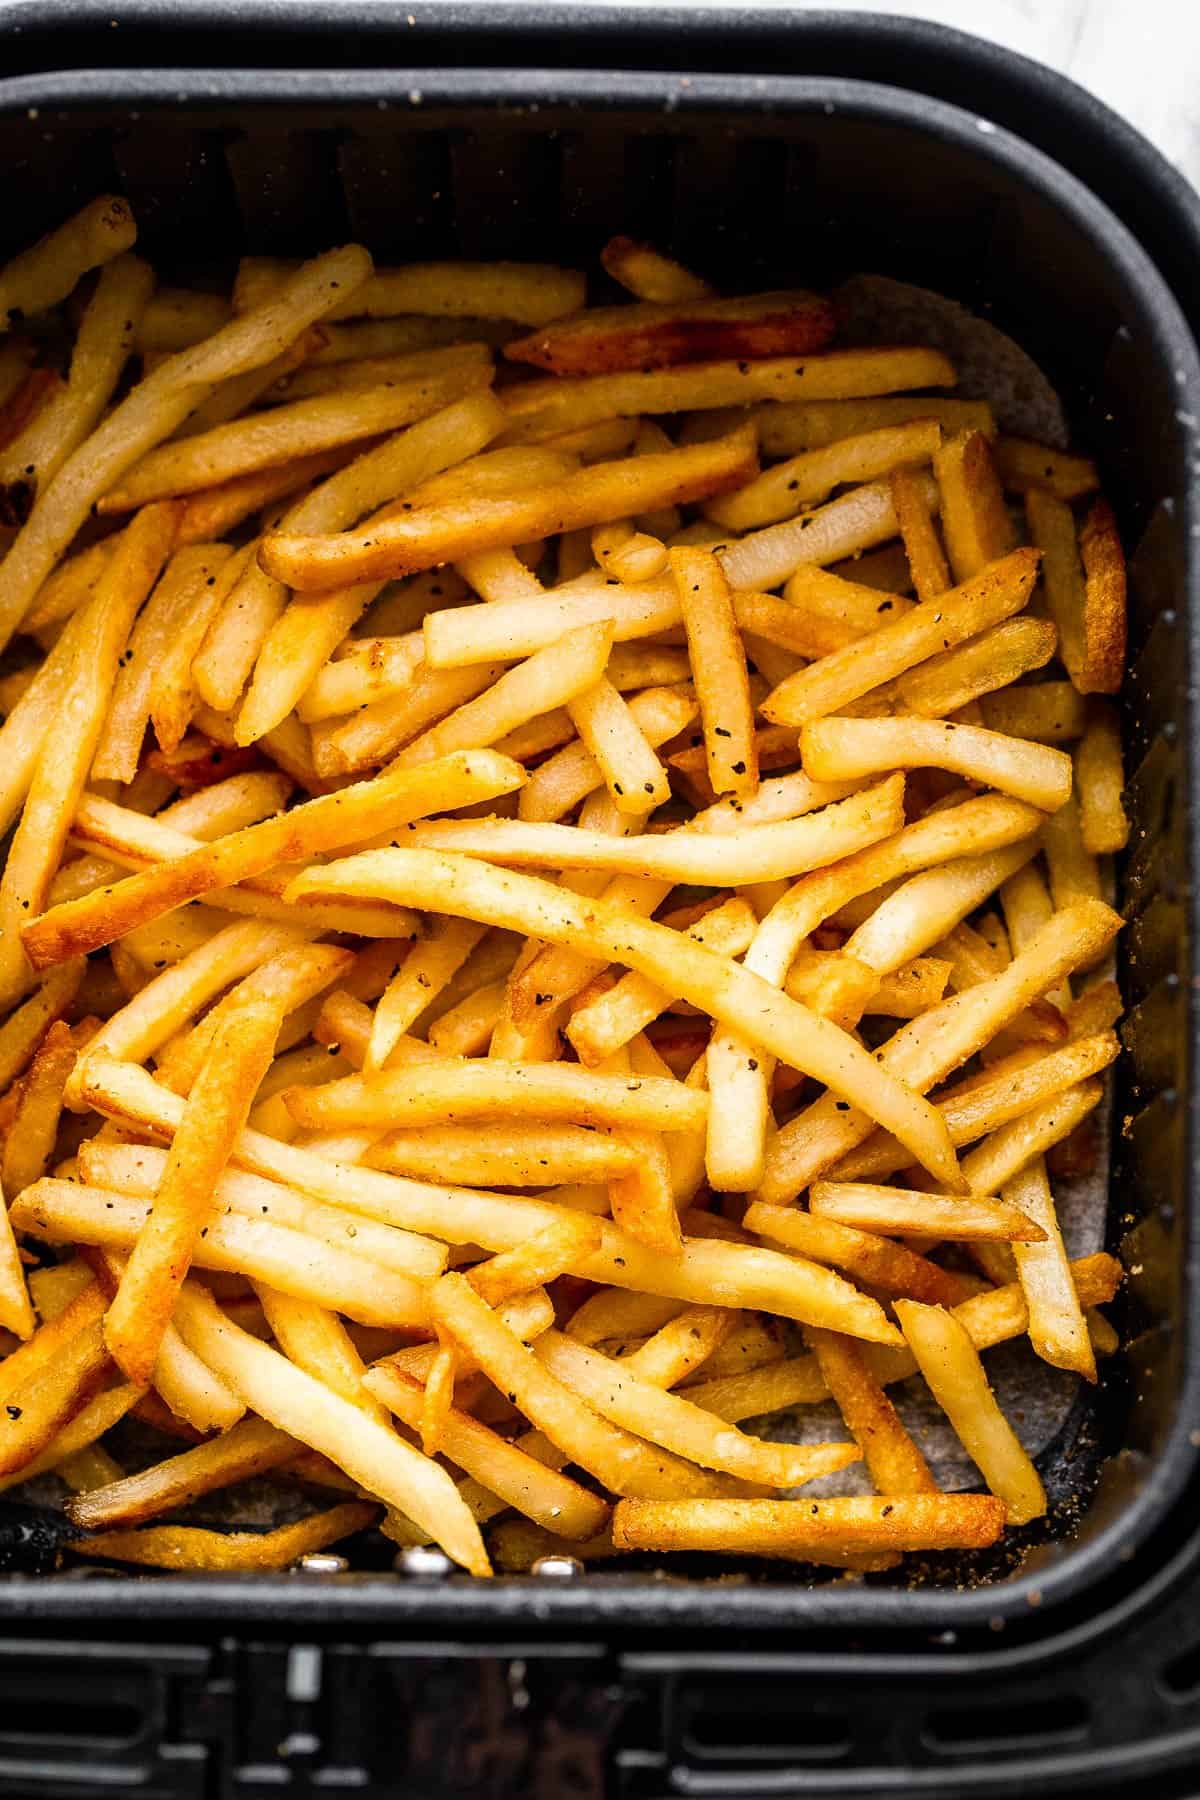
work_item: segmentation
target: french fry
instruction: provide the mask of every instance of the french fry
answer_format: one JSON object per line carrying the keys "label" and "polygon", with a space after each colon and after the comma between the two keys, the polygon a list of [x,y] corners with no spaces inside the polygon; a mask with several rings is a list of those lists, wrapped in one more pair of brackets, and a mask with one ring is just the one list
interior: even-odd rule
{"label": "french fry", "polygon": [[[417,666],[411,686],[393,698],[370,703],[343,721],[332,721],[329,726],[318,725],[313,734],[313,752],[317,767],[325,778],[361,771],[386,760],[393,752],[419,738],[427,727],[443,719],[491,688],[505,672],[502,664],[485,664],[442,671],[429,671],[423,663]],[[493,718],[496,702],[490,702]],[[482,723],[489,723],[486,711]]]}
{"label": "french fry", "polygon": [[173,1140],[162,1181],[105,1320],[105,1342],[113,1358],[129,1379],[143,1386],[149,1383],[164,1330],[202,1229],[211,1212],[211,1190],[245,1121],[257,1086],[271,1059],[282,1013],[278,1004],[251,996],[227,1015],[197,1076],[181,1125]]}
{"label": "french fry", "polygon": [[240,1481],[268,1473],[294,1459],[302,1448],[295,1439],[256,1418],[246,1418],[219,1437],[102,1487],[74,1496],[65,1504],[68,1517],[80,1528],[92,1530],[115,1526],[139,1524]]}
{"label": "french fry", "polygon": [[1098,471],[1091,459],[1054,450],[1034,441],[1001,433],[992,446],[993,459],[1003,486],[1008,492],[1025,493],[1031,488],[1045,489],[1063,501],[1071,501],[1097,489],[1099,485]]}
{"label": "french fry", "polygon": [[0,329],[11,329],[14,313],[27,318],[46,311],[68,296],[88,271],[128,251],[136,240],[136,228],[128,201],[119,196],[102,194],[0,269]]}
{"label": "french fry", "polygon": [[1119,728],[1113,709],[1103,701],[1093,699],[1088,706],[1086,727],[1076,753],[1076,792],[1078,797],[1080,834],[1083,848],[1092,855],[1115,854],[1127,845],[1130,828],[1122,798],[1125,784]]}
{"label": "french fry", "polygon": [[732,546],[714,548],[727,579],[734,590],[771,589],[789,578],[802,566],[827,565],[887,542],[898,533],[898,524],[888,482],[865,483],[811,511],[751,533]]}
{"label": "french fry", "polygon": [[798,290],[725,299],[693,295],[608,308],[595,308],[546,326],[505,346],[505,356],[563,376],[593,375],[628,370],[648,370],[727,357],[756,358],[794,356],[822,349],[834,332],[833,312],[827,301]]}
{"label": "french fry", "polygon": [[491,371],[483,361],[477,365],[463,364],[374,390],[320,396],[273,408],[161,446],[127,469],[121,481],[105,493],[98,504],[102,513],[126,512],[156,499],[200,491],[287,461],[399,428],[429,415],[474,386],[487,385]]}
{"label": "french fry", "polygon": [[1061,750],[970,726],[913,718],[855,720],[825,716],[802,726],[801,750],[806,770],[819,780],[855,779],[900,768],[944,768],[1053,813],[1070,798],[1073,774],[1070,758]]}
{"label": "french fry", "polygon": [[[665,978],[693,1003],[710,1008],[716,1018],[759,1042],[774,1055],[830,1083],[837,1092],[869,1095],[873,1116],[903,1139],[936,1178],[954,1181],[957,1165],[943,1147],[943,1127],[930,1131],[932,1108],[880,1077],[877,1065],[845,1034],[796,1005],[750,973],[661,927],[633,918],[597,899],[583,903],[534,878],[496,871],[483,864],[423,851],[377,852],[341,866],[351,883],[399,899],[402,889],[422,893],[422,903],[485,922],[524,929],[547,941],[583,944],[662,983]],[[317,876],[302,877],[290,890],[297,898],[337,879],[337,865],[329,865]]]}
{"label": "french fry", "polygon": [[1098,1105],[1103,1093],[1103,1084],[1094,1080],[1079,1083],[1062,1091],[989,1134],[963,1161],[963,1173],[974,1193],[996,1193],[1028,1162],[1061,1141]]}
{"label": "french fry", "polygon": [[70,1028],[61,1020],[51,1025],[34,1056],[33,1063],[23,1083],[18,1107],[6,1136],[0,1166],[0,1187],[8,1196],[14,1196],[44,1173],[54,1149],[66,1082],[76,1059],[77,1043]]}
{"label": "french fry", "polygon": [[1018,550],[948,593],[920,605],[896,621],[879,625],[873,634],[823,658],[795,676],[767,698],[762,710],[773,722],[799,726],[822,718],[927,660],[1011,616],[1027,603],[1036,575],[1036,556],[1028,550]]}
{"label": "french fry", "polygon": [[106,1349],[100,1320],[93,1320],[63,1339],[54,1361],[11,1389],[0,1414],[0,1476],[8,1476],[27,1466],[52,1443],[58,1433],[91,1398],[104,1381],[112,1365]]}
{"label": "french fry", "polygon": [[[531,822],[556,822],[602,785],[604,779],[600,766],[585,743],[577,739],[533,770],[520,793],[519,818]],[[634,723],[653,750],[677,736],[697,716],[698,704],[691,686],[681,684],[673,687],[651,687],[634,696],[628,707]],[[497,746],[516,756],[522,747],[515,742],[520,733],[509,733]],[[563,716],[569,732],[570,722],[565,710]]]}
{"label": "french fry", "polygon": [[398,636],[369,638],[350,645],[344,654],[326,663],[300,698],[296,710],[305,723],[342,716],[372,702],[402,692],[411,684],[416,666],[422,659],[422,641],[416,632]]}
{"label": "french fry", "polygon": [[703,1121],[708,1106],[705,1097],[674,1081],[598,1075],[569,1064],[544,1064],[448,1058],[409,1069],[381,1070],[369,1076],[351,1076],[320,1089],[298,1088],[286,1097],[294,1118],[306,1128],[326,1129],[375,1123],[415,1126],[482,1118],[532,1117],[600,1126],[626,1124],[657,1130],[688,1129]]}
{"label": "french fry", "polygon": [[26,915],[35,916],[42,910],[103,727],[109,692],[135,613],[155,581],[167,555],[176,520],[173,509],[149,508],[138,516],[100,582],[84,617],[69,686],[60,699],[53,737],[43,745],[0,883],[0,1000],[15,1001],[30,985],[28,963],[20,943],[19,928]]}
{"label": "french fry", "polygon": [[921,603],[935,599],[952,587],[951,578],[943,548],[934,523],[933,510],[927,503],[923,487],[915,480],[912,468],[902,467],[892,471],[889,482],[892,501],[916,593]]}
{"label": "french fry", "polygon": [[816,1216],[873,1233],[927,1235],[957,1240],[1041,1241],[1042,1228],[1013,1204],[980,1195],[962,1196],[937,1195],[913,1190],[829,1181],[814,1182],[809,1195],[809,1210]]}
{"label": "french fry", "polygon": [[683,548],[670,552],[672,574],[677,588],[704,733],[708,780],[715,795],[733,793],[741,797],[754,792],[758,784],[758,765],[754,731],[754,720],[744,648],[739,638],[731,594],[719,562],[709,551]]}
{"label": "french fry", "polygon": [[795,1486],[845,1467],[858,1459],[858,1451],[846,1444],[783,1445],[747,1437],[707,1416],[687,1398],[664,1391],[630,1373],[627,1363],[617,1363],[552,1330],[541,1335],[533,1352],[542,1366],[605,1417],[707,1468],[721,1469],[751,1481],[775,1487]]}
{"label": "french fry", "polygon": [[704,299],[713,296],[714,290],[706,281],[653,246],[625,236],[617,236],[608,241],[601,252],[601,261],[607,273],[640,300],[667,304]]}
{"label": "french fry", "polygon": [[18,483],[30,496],[47,483],[98,422],[115,389],[123,367],[133,349],[137,326],[154,285],[150,266],[128,254],[106,263],[79,324],[67,380],[0,454],[0,487]]}
{"label": "french fry", "polygon": [[138,1390],[130,1383],[101,1390],[87,1400],[51,1438],[44,1449],[13,1472],[0,1478],[0,1492],[24,1484],[51,1470],[67,1479],[66,1464],[92,1447],[128,1413],[145,1404],[149,1396],[138,1397]]}
{"label": "french fry", "polygon": [[1043,575],[1047,607],[1059,631],[1060,656],[1075,687],[1082,694],[1116,692],[1122,677],[1125,647],[1125,566],[1110,509],[1102,499],[1095,502],[1078,537],[1070,506],[1045,489],[1029,488],[1024,499],[1031,537],[1043,552]]}
{"label": "french fry", "polygon": [[805,506],[824,502],[837,486],[889,477],[897,468],[928,463],[941,442],[941,429],[936,420],[918,420],[846,437],[828,445],[802,452],[776,465],[732,494],[707,503],[706,515],[731,532],[752,530],[794,517]]}
{"label": "french fry", "polygon": [[953,1306],[966,1297],[961,1278],[889,1239],[793,1208],[771,1207],[755,1201],[746,1211],[744,1228],[815,1262],[835,1264],[883,1293],[904,1295]]}
{"label": "french fry", "polygon": [[802,1500],[702,1500],[670,1501],[622,1500],[614,1510],[612,1530],[615,1548],[666,1552],[695,1550],[785,1556],[801,1561],[830,1554],[859,1554],[887,1550],[916,1551],[936,1549],[985,1547],[999,1539],[1005,1523],[1004,1503],[991,1495],[906,1493],[890,1496]]}
{"label": "french fry", "polygon": [[632,1492],[652,1498],[724,1491],[724,1484],[698,1468],[610,1423],[557,1378],[512,1332],[463,1277],[453,1274],[443,1277],[433,1291],[435,1313],[442,1326],[467,1348],[502,1392],[512,1393],[523,1414],[575,1463],[597,1477],[614,1493]]}
{"label": "french fry", "polygon": [[475,552],[625,516],[631,512],[703,498],[743,481],[756,467],[752,435],[741,430],[716,443],[618,462],[594,464],[541,490],[492,500],[480,499],[415,512],[371,528],[370,534],[348,532],[322,539],[271,533],[265,541],[259,557],[268,573],[306,592],[392,576],[459,559]]}
{"label": "french fry", "polygon": [[1083,846],[1081,831],[1081,808],[1074,792],[1065,805],[1048,818],[1042,832],[1042,841],[1053,904],[1059,909],[1079,897],[1102,898],[1102,884],[1097,858]]}
{"label": "french fry", "polygon": [[366,279],[371,263],[365,251],[351,246],[306,264],[281,290],[278,298],[234,321],[193,348],[182,350],[145,378],[70,457],[40,495],[6,560],[6,589],[0,608],[0,640],[7,642],[33,598],[98,499],[144,453],[172,432],[216,382],[262,364],[334,305],[338,294]]}
{"label": "french fry", "polygon": [[991,407],[985,402],[949,399],[934,395],[898,395],[883,397],[819,401],[762,402],[749,410],[764,454],[773,457],[785,457],[827,445],[849,436],[924,419],[934,419],[947,434],[976,429],[991,437],[996,432]]}
{"label": "french fry", "polygon": [[939,1308],[899,1299],[894,1309],[930,1390],[949,1419],[965,1450],[979,1468],[992,1492],[1005,1503],[1008,1523],[1022,1524],[1045,1513],[1046,1498],[1039,1476],[997,1403],[976,1350],[965,1327],[953,1315]]}
{"label": "french fry", "polygon": [[[581,272],[548,264],[495,261],[487,263],[433,261],[379,269],[337,305],[332,317],[388,319],[409,313],[437,318],[506,319],[535,327],[584,305],[585,279]],[[279,290],[296,265],[281,259],[248,256],[240,263],[233,296],[235,311],[243,312]]]}
{"label": "french fry", "polygon": [[594,759],[619,810],[640,819],[670,798],[670,784],[665,770],[638,724],[635,715],[609,680],[603,675],[597,683],[567,702],[567,710],[583,744]]}
{"label": "french fry", "polygon": [[508,1119],[472,1124],[405,1128],[389,1132],[372,1147],[367,1156],[369,1166],[408,1176],[477,1186],[548,1187],[564,1182],[605,1182],[629,1171],[636,1161],[633,1148],[608,1134],[573,1125]]}
{"label": "french fry", "polygon": [[670,413],[705,407],[744,407],[756,401],[822,400],[884,394],[911,387],[951,386],[956,378],[952,365],[939,353],[917,348],[831,350],[797,361],[791,357],[703,362],[651,372],[625,372],[529,382],[507,391],[506,398],[520,440],[550,436],[610,418]]}
{"label": "french fry", "polygon": [[622,1361],[623,1370],[661,1389],[673,1388],[693,1374],[725,1342],[738,1316],[728,1309],[714,1306],[687,1308],[675,1318],[667,1321]]}
{"label": "french fry", "polygon": [[628,520],[595,526],[591,535],[592,550],[599,568],[619,580],[635,583],[651,579],[661,574],[666,567],[667,551],[660,539],[638,531]]}
{"label": "french fry", "polygon": [[556,642],[500,676],[490,687],[407,745],[390,767],[405,770],[453,753],[493,745],[522,724],[555,705],[566,704],[588,691],[602,676],[612,643],[611,627],[605,622],[569,630]]}
{"label": "french fry", "polygon": [[175,861],[125,879],[113,887],[51,909],[30,927],[24,941],[26,952],[39,968],[64,961],[67,957],[112,941],[130,928],[216,888],[231,885],[281,863],[294,862],[386,830],[394,830],[433,807],[451,807],[512,790],[523,778],[517,765],[487,750],[456,753],[419,769],[395,771],[321,799],[217,841]]}
{"label": "french fry", "polygon": [[296,1298],[263,1282],[254,1283],[255,1291],[277,1344],[292,1363],[324,1383],[383,1427],[387,1427],[387,1413],[364,1386],[366,1367],[339,1316],[315,1302]]}
{"label": "french fry", "polygon": [[905,710],[926,717],[945,717],[1048,662],[1055,652],[1058,631],[1048,620],[1011,619],[984,632],[955,649],[933,657],[897,681],[899,695]]}
{"label": "french fry", "polygon": [[810,1328],[807,1335],[822,1376],[838,1406],[848,1430],[860,1448],[873,1484],[879,1494],[936,1494],[939,1490],[924,1456],[907,1431],[855,1342],[839,1334]]}
{"label": "french fry", "polygon": [[483,928],[463,921],[449,920],[435,922],[428,936],[412,949],[382,995],[375,1010],[364,1066],[368,1072],[383,1067],[397,1040],[405,1034],[479,943],[484,933]]}
{"label": "french fry", "polygon": [[154,1526],[140,1531],[109,1531],[73,1541],[72,1553],[94,1559],[176,1570],[284,1570],[303,1556],[348,1538],[375,1521],[379,1508],[368,1502],[348,1502],[265,1533],[227,1532],[179,1525]]}
{"label": "french fry", "polygon": [[1086,726],[1086,702],[1070,682],[1048,681],[1036,685],[983,696],[980,703],[985,725],[990,729],[1012,736],[1029,738],[1046,743],[1063,743],[1082,737]]}
{"label": "french fry", "polygon": [[1006,1183],[1003,1190],[1005,1202],[1023,1211],[1042,1228],[1042,1240],[1014,1245],[1013,1254],[1029,1314],[1029,1338],[1038,1355],[1055,1366],[1071,1369],[1093,1383],[1096,1379],[1095,1353],[1067,1258],[1043,1158],[1033,1158]]}
{"label": "french fry", "polygon": [[890,835],[901,822],[902,783],[880,783],[812,814],[745,827],[736,836],[686,830],[621,839],[564,825],[488,819],[464,822],[439,822],[406,834],[406,845],[520,866],[607,870],[649,880],[728,886],[787,877],[830,862]]}

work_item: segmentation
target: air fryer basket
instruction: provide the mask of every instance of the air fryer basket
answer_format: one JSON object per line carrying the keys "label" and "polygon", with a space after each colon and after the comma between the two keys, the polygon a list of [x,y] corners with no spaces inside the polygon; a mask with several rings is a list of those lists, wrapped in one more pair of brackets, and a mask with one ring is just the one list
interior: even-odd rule
{"label": "air fryer basket", "polygon": [[[14,77],[0,84],[0,152],[8,175],[0,250],[15,248],[98,190],[124,191],[133,204],[146,254],[173,279],[220,280],[244,249],[297,254],[356,237],[384,261],[432,255],[553,257],[594,266],[598,247],[617,230],[652,237],[734,289],[793,279],[820,286],[867,268],[941,290],[991,318],[1033,353],[1065,398],[1075,442],[1097,455],[1133,556],[1131,666],[1125,698],[1134,840],[1122,874],[1127,1046],[1117,1098],[1112,1247],[1128,1246],[1127,1351],[1095,1395],[1082,1395],[1042,1463],[1057,1509],[1019,1567],[930,1565],[913,1589],[747,1575],[733,1582],[597,1572],[537,1595],[538,1615],[570,1628],[733,1624],[746,1629],[879,1627],[965,1630],[1079,1597],[1154,1541],[1165,1548],[1172,1508],[1193,1473],[1200,1373],[1188,1302],[1197,1246],[1187,1193],[1192,1078],[1190,676],[1194,653],[1188,606],[1200,518],[1189,484],[1200,400],[1196,349],[1172,296],[1136,242],[1105,206],[1049,159],[989,121],[903,90],[843,78],[458,67],[278,71],[109,69]],[[284,1577],[242,1582],[13,1575],[0,1586],[0,1616],[272,1617],[276,1624],[311,1617],[313,1586]],[[331,1580],[320,1596],[326,1623],[434,1619],[470,1626],[532,1617],[529,1582],[414,1586],[364,1574]],[[34,1560],[42,1521],[34,1521],[26,1563]]]}

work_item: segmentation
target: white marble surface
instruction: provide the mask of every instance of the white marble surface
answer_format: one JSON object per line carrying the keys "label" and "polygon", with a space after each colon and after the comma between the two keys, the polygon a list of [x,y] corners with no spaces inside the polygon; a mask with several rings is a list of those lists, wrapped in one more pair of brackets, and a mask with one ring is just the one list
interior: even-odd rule
{"label": "white marble surface", "polygon": [[[757,6],[801,9],[885,11],[932,20],[977,34],[1042,61],[1072,77],[1138,126],[1200,187],[1200,0],[896,0],[889,6],[879,0],[773,0],[751,0]],[[691,7],[706,4],[708,0],[686,0]]]}

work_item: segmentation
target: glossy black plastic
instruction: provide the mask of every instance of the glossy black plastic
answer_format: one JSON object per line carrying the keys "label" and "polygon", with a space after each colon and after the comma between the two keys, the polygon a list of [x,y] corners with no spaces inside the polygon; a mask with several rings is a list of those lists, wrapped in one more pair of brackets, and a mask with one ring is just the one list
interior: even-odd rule
{"label": "glossy black plastic", "polygon": [[[1199,510],[1192,492],[1200,371],[1188,318],[1199,233],[1195,199],[1140,138],[1068,83],[972,40],[907,22],[855,15],[491,8],[133,6],[112,17],[92,7],[15,5],[1,16],[0,153],[8,175],[0,236],[17,244],[102,187],[130,193],[149,255],[194,275],[196,249],[298,251],[359,235],[383,258],[432,254],[593,256],[610,231],[644,232],[739,286],[789,276],[820,284],[866,266],[941,289],[988,313],[1042,362],[1066,398],[1076,439],[1098,455],[1134,555],[1133,666],[1125,694],[1136,836],[1123,876],[1130,1053],[1119,1099],[1112,1239],[1136,1269],[1126,1312],[1132,1347],[1094,1405],[1081,1401],[1046,1472],[1086,1501],[1078,1530],[1038,1545],[1016,1573],[979,1568],[964,1587],[944,1568],[913,1587],[803,1583],[787,1578],[592,1573],[573,1581],[413,1582],[380,1575],[213,1580],[9,1575],[0,1580],[0,1619],[72,1631],[381,1635],[544,1645],[583,1637],[601,1660],[670,1644],[676,1694],[681,1644],[712,1673],[738,1645],[765,1656],[827,1646],[789,1671],[809,1691],[846,1676],[928,1694],[953,1672],[1030,1685],[1069,1648],[1077,1668],[1109,1641],[1144,1628],[1190,1569],[1200,1378],[1196,1333],[1197,1227],[1188,1203],[1195,1087],[1193,703]],[[679,1711],[708,1707],[688,1697],[668,1724],[699,1765],[725,1767]],[[1107,1721],[1093,1710],[1082,1732],[1089,1758]],[[781,1739],[770,1765],[809,1761]],[[859,1779],[883,1749],[864,1745]],[[1046,1755],[1071,1760],[1057,1732]]]}

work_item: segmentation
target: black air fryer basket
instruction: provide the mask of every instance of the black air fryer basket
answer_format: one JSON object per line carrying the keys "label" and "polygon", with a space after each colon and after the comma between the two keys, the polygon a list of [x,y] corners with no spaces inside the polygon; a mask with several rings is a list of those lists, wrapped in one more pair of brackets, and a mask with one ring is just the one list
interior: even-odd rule
{"label": "black air fryer basket", "polygon": [[1097,1793],[1143,1781],[1156,1796],[1190,1793],[1200,1756],[1200,1549],[1193,1530],[1200,1442],[1199,1229],[1188,1195],[1195,1085],[1193,706],[1200,571],[1198,312],[1200,208],[1190,190],[1133,131],[1058,77],[968,38],[900,20],[862,15],[348,4],[141,3],[118,10],[34,0],[0,12],[0,157],[5,176],[0,253],[7,254],[100,190],[129,195],[149,258],[179,280],[230,272],[242,250],[292,254],[358,238],[383,261],[445,255],[553,258],[591,266],[609,234],[647,235],[736,289],[799,280],[819,287],[866,268],[943,291],[990,318],[1032,352],[1064,396],[1075,442],[1098,458],[1131,555],[1131,661],[1124,699],[1133,841],[1120,874],[1127,1049],[1118,1082],[1110,1243],[1131,1269],[1119,1321],[1127,1347],[1040,1460],[1056,1508],[1015,1564],[942,1559],[903,1584],[824,1582],[739,1567],[472,1580],[380,1569],[243,1578],[56,1572],[55,1518],[0,1500],[0,1795],[261,1795],[566,1796]]}

